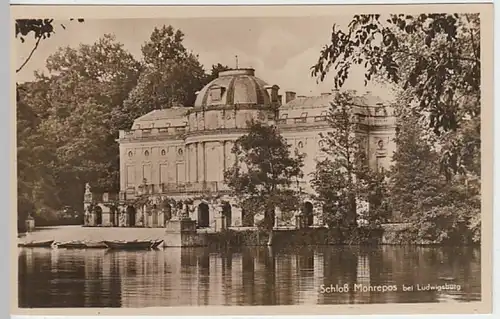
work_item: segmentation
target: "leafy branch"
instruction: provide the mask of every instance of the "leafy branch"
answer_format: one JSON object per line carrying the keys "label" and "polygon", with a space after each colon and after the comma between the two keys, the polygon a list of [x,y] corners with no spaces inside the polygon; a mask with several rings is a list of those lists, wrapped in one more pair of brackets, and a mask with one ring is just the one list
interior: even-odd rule
{"label": "leafy branch", "polygon": [[[55,33],[53,23],[55,19],[17,19],[15,22],[15,37],[20,39],[23,44],[25,41],[25,37],[31,33],[32,33],[35,40],[35,44],[33,48],[28,56],[18,69],[16,69],[16,73],[20,72],[25,66],[32,57],[34,53],[37,49],[42,39],[46,39],[51,37],[51,35]],[[81,23],[85,20],[80,18],[76,20]],[[66,29],[65,25],[61,24],[62,29]],[[75,20],[72,17],[70,20],[71,21]]]}

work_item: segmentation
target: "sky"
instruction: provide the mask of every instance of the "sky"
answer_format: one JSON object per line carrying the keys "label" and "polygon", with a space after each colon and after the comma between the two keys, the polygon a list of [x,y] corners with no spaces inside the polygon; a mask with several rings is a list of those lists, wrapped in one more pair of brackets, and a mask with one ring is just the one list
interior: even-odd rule
{"label": "sky", "polygon": [[[150,19],[100,19],[87,20],[82,24],[76,22],[56,21],[56,33],[50,38],[42,41],[30,61],[17,75],[17,82],[31,81],[35,70],[45,71],[45,60],[60,47],[68,46],[77,48],[80,43],[91,44],[104,34],[114,34],[117,40],[138,59],[141,59],[141,47],[148,39],[155,26],[171,25],[185,34],[184,44],[190,50],[199,55],[199,59],[206,69],[218,63],[236,68],[236,56],[238,56],[238,67],[243,68],[250,67],[255,69],[256,76],[272,85],[277,84],[282,92],[293,91],[300,95],[318,95],[325,92],[330,92],[333,88],[332,76],[327,77],[321,84],[310,73],[310,68],[318,61],[320,49],[329,43],[333,23],[345,27],[350,20],[349,16],[336,16],[237,18],[182,18]],[[364,70],[360,67],[352,70],[351,75],[343,87],[361,92],[371,91],[383,98],[391,98],[392,94],[387,89],[372,85],[364,86]],[[16,49],[17,66],[21,65],[33,47],[34,41],[30,39],[24,43],[18,41]],[[60,27],[60,23],[65,23],[65,30]]]}

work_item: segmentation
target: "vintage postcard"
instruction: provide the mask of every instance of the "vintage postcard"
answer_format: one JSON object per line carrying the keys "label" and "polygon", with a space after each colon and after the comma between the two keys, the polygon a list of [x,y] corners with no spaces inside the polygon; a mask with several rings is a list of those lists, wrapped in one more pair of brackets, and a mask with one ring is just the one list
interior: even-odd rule
{"label": "vintage postcard", "polygon": [[493,20],[492,5],[444,5],[138,7],[134,6],[12,6],[12,89],[16,140],[12,152],[12,189],[18,190],[12,209],[12,311],[16,314],[62,315],[283,314],[373,314],[490,313],[492,309],[492,270]]}

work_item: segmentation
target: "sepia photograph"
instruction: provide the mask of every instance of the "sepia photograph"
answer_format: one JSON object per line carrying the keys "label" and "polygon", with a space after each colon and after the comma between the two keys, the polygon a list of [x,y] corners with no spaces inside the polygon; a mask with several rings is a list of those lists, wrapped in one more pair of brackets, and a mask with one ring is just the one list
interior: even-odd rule
{"label": "sepia photograph", "polygon": [[75,309],[143,308],[192,308],[216,305],[230,310],[263,306],[302,306],[304,314],[317,306],[360,307],[383,305],[379,312],[398,305],[446,306],[445,310],[466,309],[471,314],[491,309],[491,255],[492,185],[492,5],[440,6],[289,6],[183,8],[177,16],[172,7],[126,8],[96,6],[77,9],[17,8],[13,18],[13,80],[15,87],[15,188],[17,192],[13,219],[17,221],[14,244],[16,309]]}

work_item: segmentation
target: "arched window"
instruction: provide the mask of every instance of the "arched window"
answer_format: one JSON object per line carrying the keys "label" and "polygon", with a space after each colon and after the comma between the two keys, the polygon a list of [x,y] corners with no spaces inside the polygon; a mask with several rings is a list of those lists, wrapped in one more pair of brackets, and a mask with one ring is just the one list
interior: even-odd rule
{"label": "arched window", "polygon": [[161,151],[161,155],[164,156],[166,155],[166,151],[164,149]]}
{"label": "arched window", "polygon": [[149,152],[147,149],[144,153],[144,154],[147,158],[149,156]]}
{"label": "arched window", "polygon": [[132,157],[133,156],[133,152],[131,151],[129,151],[128,154],[129,157]]}
{"label": "arched window", "polygon": [[298,146],[299,149],[302,149],[304,146],[302,141],[299,141]]}

